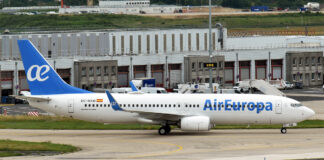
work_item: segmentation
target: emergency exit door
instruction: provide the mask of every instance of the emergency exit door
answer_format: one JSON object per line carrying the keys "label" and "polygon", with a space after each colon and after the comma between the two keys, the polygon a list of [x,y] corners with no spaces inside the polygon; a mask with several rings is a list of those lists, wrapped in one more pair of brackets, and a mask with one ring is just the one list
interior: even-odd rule
{"label": "emergency exit door", "polygon": [[73,99],[69,99],[68,102],[68,113],[73,113],[74,111],[74,100]]}
{"label": "emergency exit door", "polygon": [[281,101],[277,101],[275,106],[275,110],[276,114],[281,114],[282,112],[282,102]]}

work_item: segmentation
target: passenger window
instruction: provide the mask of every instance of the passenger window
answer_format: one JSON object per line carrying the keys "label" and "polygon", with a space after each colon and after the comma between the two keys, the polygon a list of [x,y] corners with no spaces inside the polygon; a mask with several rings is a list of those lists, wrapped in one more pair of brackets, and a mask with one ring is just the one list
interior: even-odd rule
{"label": "passenger window", "polygon": [[92,107],[95,107],[95,104],[92,104]]}
{"label": "passenger window", "polygon": [[109,104],[106,106],[110,107],[110,104]]}
{"label": "passenger window", "polygon": [[151,107],[151,104],[149,104],[149,107]]}
{"label": "passenger window", "polygon": [[195,108],[195,105],[193,103],[193,108]]}
{"label": "passenger window", "polygon": [[197,108],[199,108],[199,104],[198,103]]}
{"label": "passenger window", "polygon": [[153,104],[153,107],[155,107],[155,104]]}
{"label": "passenger window", "polygon": [[180,104],[178,104],[179,109],[180,108]]}
{"label": "passenger window", "polygon": [[130,107],[130,104],[128,104],[128,107]]}
{"label": "passenger window", "polygon": [[104,107],[106,107],[106,104],[104,104]]}
{"label": "passenger window", "polygon": [[100,107],[102,107],[102,104],[100,104]]}
{"label": "passenger window", "polygon": [[87,107],[87,104],[86,104],[83,106]]}

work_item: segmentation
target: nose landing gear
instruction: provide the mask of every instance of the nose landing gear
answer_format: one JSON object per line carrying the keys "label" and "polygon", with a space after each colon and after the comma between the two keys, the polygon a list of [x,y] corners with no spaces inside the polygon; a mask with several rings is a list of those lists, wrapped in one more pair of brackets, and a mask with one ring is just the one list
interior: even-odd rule
{"label": "nose landing gear", "polygon": [[160,127],[158,131],[159,134],[162,135],[166,135],[170,133],[171,131],[171,127],[169,125],[165,125],[165,126]]}
{"label": "nose landing gear", "polygon": [[286,134],[287,133],[287,129],[283,127],[282,129],[281,127],[281,132],[282,134]]}

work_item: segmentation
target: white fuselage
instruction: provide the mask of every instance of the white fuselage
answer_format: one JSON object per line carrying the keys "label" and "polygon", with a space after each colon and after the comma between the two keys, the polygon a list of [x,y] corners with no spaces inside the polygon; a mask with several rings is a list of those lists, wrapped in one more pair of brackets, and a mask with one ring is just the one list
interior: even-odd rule
{"label": "white fuselage", "polygon": [[[294,123],[302,121],[309,117],[308,108],[304,106],[294,107],[291,104],[299,103],[292,99],[284,97],[264,95],[242,94],[112,94],[121,108],[128,108],[132,110],[150,112],[156,112],[168,114],[178,114],[190,116],[206,116],[210,118],[211,124],[283,124]],[[89,94],[71,94],[45,95],[41,97],[48,97],[52,100],[41,102],[30,101],[30,105],[58,115],[70,116],[77,119],[89,121],[108,123],[140,123],[141,114],[122,111],[115,111],[111,106],[106,94],[93,93]],[[248,106],[254,102],[254,107]]]}

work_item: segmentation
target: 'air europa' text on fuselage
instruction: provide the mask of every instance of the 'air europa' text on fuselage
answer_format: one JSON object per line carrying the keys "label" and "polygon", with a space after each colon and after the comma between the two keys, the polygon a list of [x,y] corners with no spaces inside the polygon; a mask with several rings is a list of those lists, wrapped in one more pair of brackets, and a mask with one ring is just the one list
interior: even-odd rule
{"label": "'air europa' text on fuselage", "polygon": [[212,100],[210,99],[206,99],[205,102],[203,111],[221,111],[223,107],[224,112],[225,111],[245,111],[243,110],[252,111],[256,111],[257,115],[258,114],[262,111],[272,111],[273,109],[273,107],[272,102],[252,102],[244,101],[246,102],[240,101],[233,101],[229,99],[225,99],[225,101],[217,101],[217,99]]}

